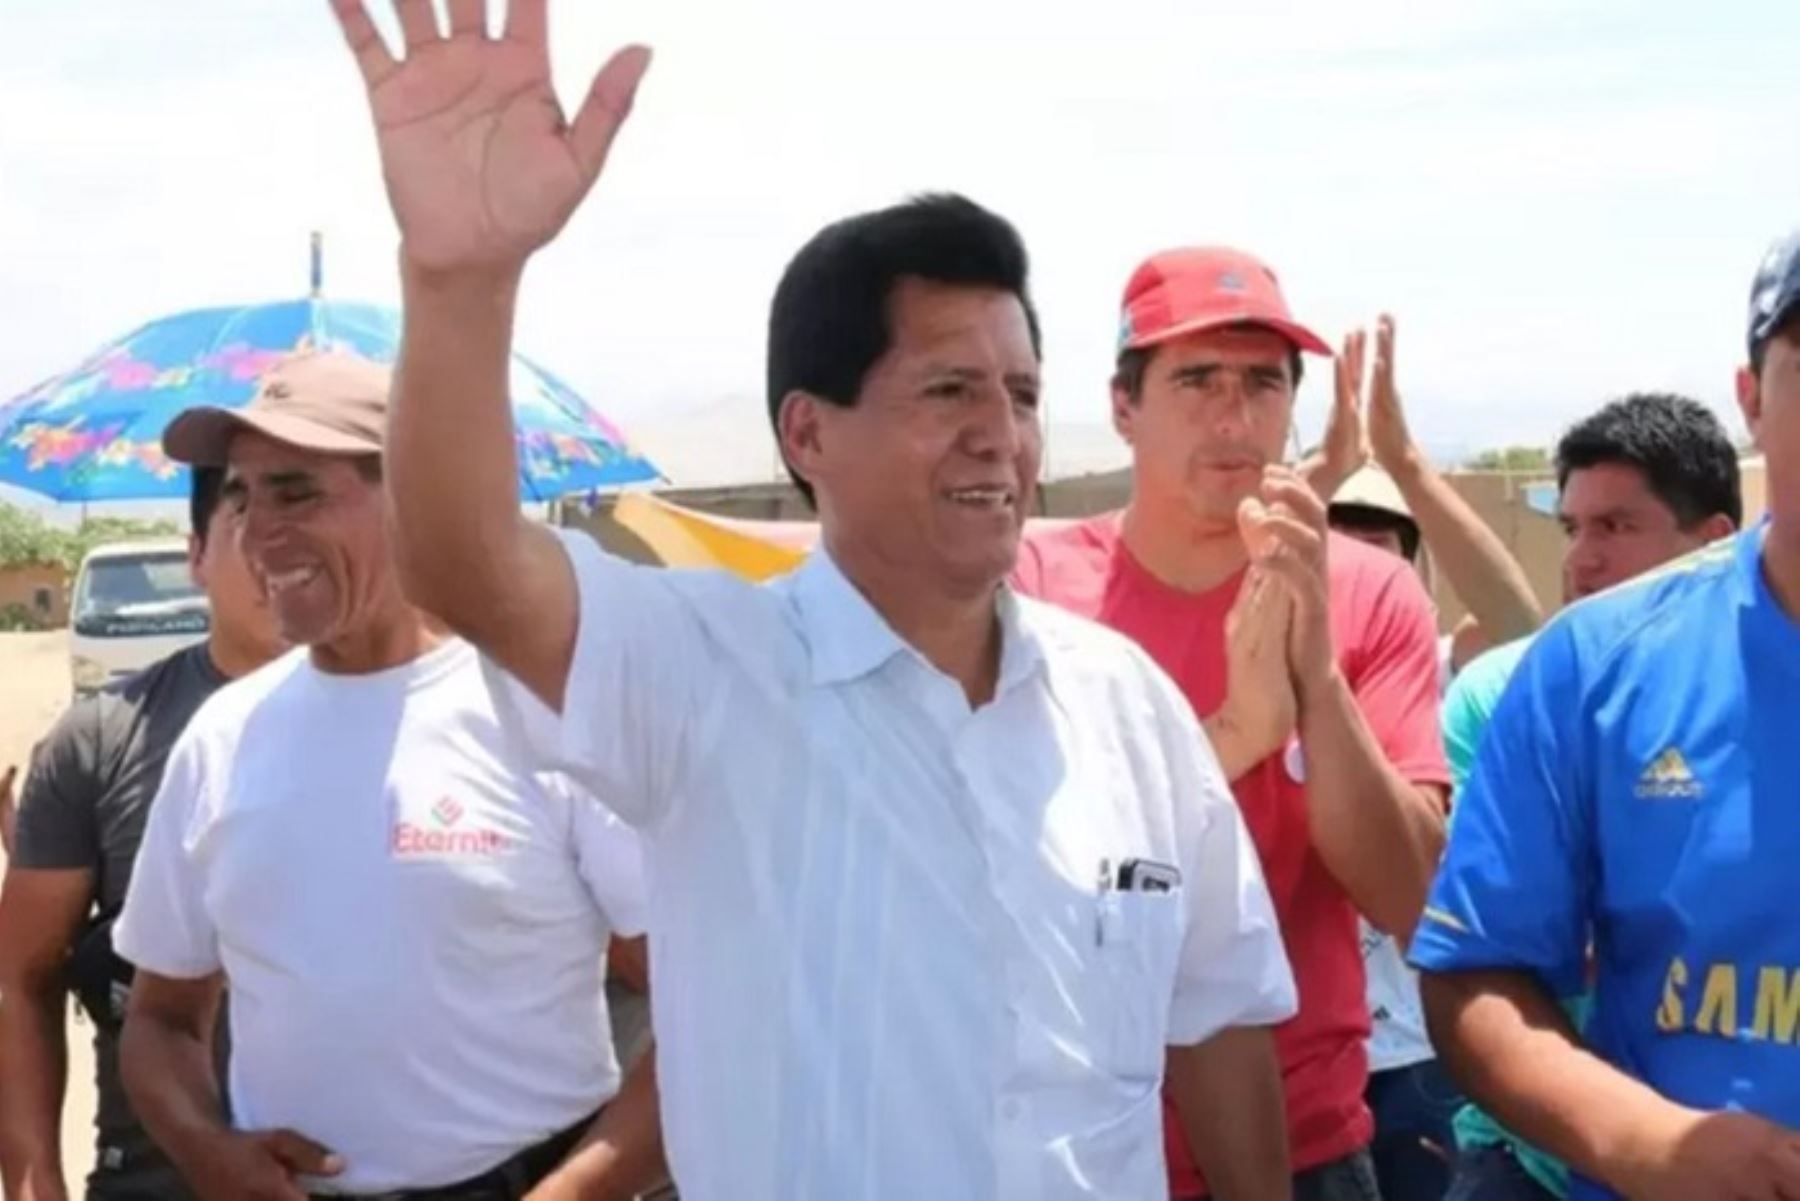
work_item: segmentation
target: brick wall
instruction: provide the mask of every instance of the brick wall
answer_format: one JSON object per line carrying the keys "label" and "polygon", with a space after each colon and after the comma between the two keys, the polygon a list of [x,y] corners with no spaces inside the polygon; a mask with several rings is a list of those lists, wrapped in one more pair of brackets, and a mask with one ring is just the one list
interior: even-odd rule
{"label": "brick wall", "polygon": [[67,624],[70,580],[67,571],[59,565],[32,564],[0,568],[0,614],[10,614],[17,608],[25,611],[35,623],[44,628],[58,628]]}

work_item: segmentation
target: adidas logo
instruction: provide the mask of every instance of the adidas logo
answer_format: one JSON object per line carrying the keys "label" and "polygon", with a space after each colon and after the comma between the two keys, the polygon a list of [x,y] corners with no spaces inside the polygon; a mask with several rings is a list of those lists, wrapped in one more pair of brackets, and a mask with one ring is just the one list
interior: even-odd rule
{"label": "adidas logo", "polygon": [[1669,746],[1648,766],[1640,777],[1635,792],[1640,799],[1698,799],[1705,792],[1678,749]]}

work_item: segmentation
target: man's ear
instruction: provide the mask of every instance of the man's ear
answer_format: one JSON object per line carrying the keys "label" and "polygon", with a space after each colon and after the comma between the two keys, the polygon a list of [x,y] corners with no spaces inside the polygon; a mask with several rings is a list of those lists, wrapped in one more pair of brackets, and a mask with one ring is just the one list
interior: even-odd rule
{"label": "man's ear", "polygon": [[1701,521],[1694,529],[1694,534],[1708,544],[1731,536],[1737,532],[1737,528],[1728,515],[1721,513],[1715,513]]}
{"label": "man's ear", "polygon": [[1134,445],[1134,423],[1140,407],[1127,390],[1115,384],[1111,389],[1112,403],[1112,422],[1115,430],[1128,445]]}
{"label": "man's ear", "polygon": [[196,586],[204,591],[207,585],[207,543],[198,533],[190,533],[188,537],[187,557],[190,576]]}
{"label": "man's ear", "polygon": [[1736,378],[1736,390],[1739,406],[1750,434],[1760,444],[1760,428],[1762,412],[1762,401],[1757,375],[1753,368],[1747,365],[1738,370]]}
{"label": "man's ear", "polygon": [[823,466],[822,408],[825,403],[811,393],[798,390],[787,393],[778,410],[776,428],[778,446],[784,461],[793,472],[810,484],[815,482]]}

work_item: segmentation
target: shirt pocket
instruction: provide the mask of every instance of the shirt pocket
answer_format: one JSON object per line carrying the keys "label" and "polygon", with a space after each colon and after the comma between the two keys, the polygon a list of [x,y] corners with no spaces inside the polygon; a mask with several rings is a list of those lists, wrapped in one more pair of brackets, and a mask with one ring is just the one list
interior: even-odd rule
{"label": "shirt pocket", "polygon": [[1096,963],[1101,976],[1100,1003],[1106,1007],[1094,1026],[1104,1036],[1105,1067],[1122,1079],[1154,1081],[1162,1076],[1178,954],[1182,935],[1183,894],[1179,887],[1165,892],[1109,891],[1097,901],[1100,942]]}

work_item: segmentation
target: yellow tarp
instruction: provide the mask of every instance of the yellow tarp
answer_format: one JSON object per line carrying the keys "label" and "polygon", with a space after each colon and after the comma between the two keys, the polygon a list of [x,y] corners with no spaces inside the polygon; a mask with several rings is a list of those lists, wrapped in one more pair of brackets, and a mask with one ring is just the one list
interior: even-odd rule
{"label": "yellow tarp", "polygon": [[[613,509],[613,519],[644,541],[664,566],[688,568],[721,568],[757,582],[794,570],[803,560],[818,540],[817,523],[793,521],[760,521],[724,518],[679,506],[646,492],[622,492]],[[1026,532],[1051,529],[1067,524],[1066,520],[1037,518],[1026,521]]]}
{"label": "yellow tarp", "polygon": [[753,522],[723,519],[669,503],[648,493],[628,492],[619,496],[613,512],[614,519],[646,543],[664,565],[673,567],[721,568],[757,582],[792,570],[802,562],[818,535],[813,523]]}

